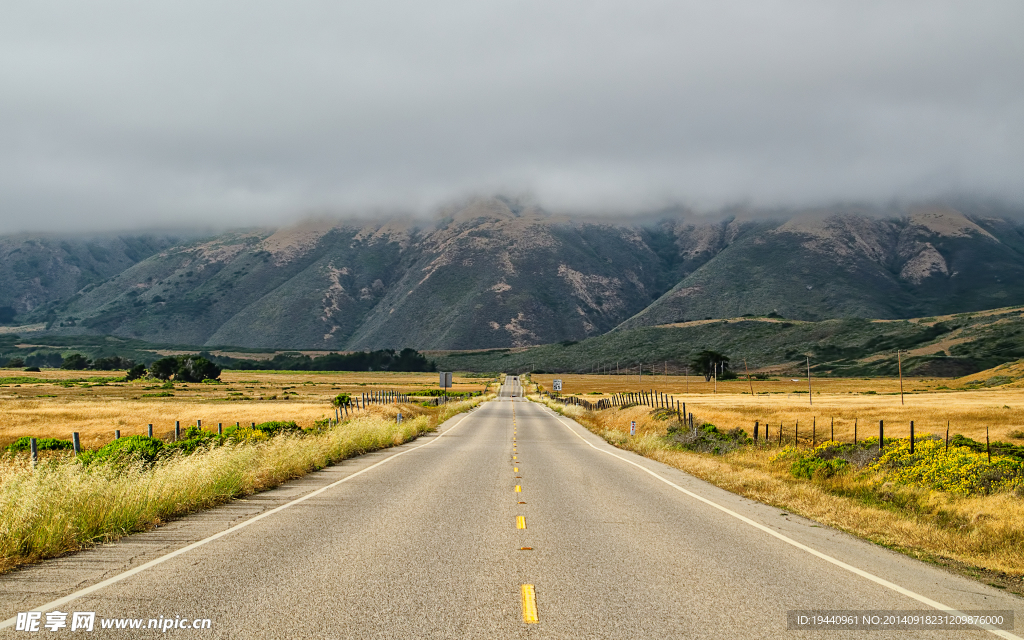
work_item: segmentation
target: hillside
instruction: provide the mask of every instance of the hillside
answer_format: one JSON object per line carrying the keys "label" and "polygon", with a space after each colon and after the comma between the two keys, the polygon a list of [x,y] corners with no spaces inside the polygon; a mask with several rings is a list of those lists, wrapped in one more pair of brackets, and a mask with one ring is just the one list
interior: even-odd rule
{"label": "hillside", "polygon": [[775,315],[805,321],[863,317],[892,319],[976,310],[1024,303],[1024,228],[1009,213],[981,207],[922,207],[890,212],[845,208],[794,213],[736,210],[703,217],[679,210],[631,218],[567,217],[502,199],[482,199],[444,211],[434,220],[331,221],[310,222],[288,228],[234,232],[192,241],[147,237],[74,242],[22,237],[2,238],[0,257],[1,306],[10,306],[0,330],[21,335],[107,335],[156,343],[259,348],[341,350],[391,348],[446,349],[513,348],[591,338],[613,331],[714,318]]}
{"label": "hillside", "polygon": [[[902,361],[904,374],[912,376],[951,377],[967,375],[1024,357],[1024,307],[1013,307],[987,312],[896,321],[855,319],[836,319],[813,322],[751,317],[692,322],[617,331],[576,343],[569,341],[523,349],[504,349],[427,353],[443,369],[474,371],[537,371],[587,373],[595,371],[636,373],[642,363],[646,371],[682,373],[696,355],[707,348],[730,356],[733,369],[742,372],[744,359],[752,372],[778,373],[801,372],[809,355],[812,371],[820,375],[847,376],[895,375],[898,367],[896,349],[904,350]],[[1000,375],[1012,378],[1011,371]]]}
{"label": "hillside", "polygon": [[674,286],[672,290],[622,325],[622,329],[701,319],[776,313],[784,317],[811,320],[850,317],[873,318],[901,318],[993,308],[1020,302],[1024,291],[1024,229],[1019,224],[981,214],[969,217],[949,207],[919,207],[900,218],[878,218],[861,211],[808,212],[774,227],[725,237],[721,250]]}

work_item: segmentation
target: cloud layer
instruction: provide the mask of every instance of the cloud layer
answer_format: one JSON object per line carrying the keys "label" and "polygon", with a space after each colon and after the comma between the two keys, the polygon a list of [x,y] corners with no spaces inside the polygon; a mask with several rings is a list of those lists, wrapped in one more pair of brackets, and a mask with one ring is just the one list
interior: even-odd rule
{"label": "cloud layer", "polygon": [[712,2],[659,1],[371,2],[41,2],[5,10],[0,39],[0,232],[121,228],[189,224],[243,225],[282,222],[297,216],[403,209],[422,210],[467,193],[527,193],[551,208],[615,212],[678,203],[711,207],[740,200],[769,205],[974,194],[1024,201],[1024,38],[1024,4],[1014,1],[968,2]]}

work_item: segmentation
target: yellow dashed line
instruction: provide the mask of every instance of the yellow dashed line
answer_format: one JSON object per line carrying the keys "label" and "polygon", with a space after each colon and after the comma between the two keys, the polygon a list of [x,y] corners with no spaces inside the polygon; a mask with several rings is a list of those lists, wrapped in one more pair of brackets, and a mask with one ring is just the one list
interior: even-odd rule
{"label": "yellow dashed line", "polygon": [[514,467],[514,472],[518,473],[519,471],[518,467]]}
{"label": "yellow dashed line", "polygon": [[521,493],[522,490],[521,485],[516,485],[515,488],[515,492],[520,493]]}
{"label": "yellow dashed line", "polygon": [[523,621],[528,624],[539,623],[536,600],[536,593],[534,585],[524,583],[521,587]]}
{"label": "yellow dashed line", "polygon": [[516,523],[517,529],[524,530],[526,529],[525,516],[519,515],[516,519]]}

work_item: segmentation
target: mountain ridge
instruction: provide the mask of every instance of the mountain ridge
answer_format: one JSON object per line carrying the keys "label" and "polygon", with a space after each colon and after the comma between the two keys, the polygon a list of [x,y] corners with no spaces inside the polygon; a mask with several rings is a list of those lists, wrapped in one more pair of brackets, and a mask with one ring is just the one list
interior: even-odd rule
{"label": "mountain ridge", "polygon": [[[111,335],[166,343],[336,350],[392,348],[447,349],[509,348],[589,338],[609,331],[715,318],[774,314],[795,319],[919,317],[1024,304],[1024,228],[1013,211],[981,206],[917,205],[896,211],[854,206],[786,212],[739,209],[702,217],[681,208],[623,219],[563,215],[508,199],[484,197],[442,210],[436,219],[312,220],[284,228],[234,231],[195,238],[110,239],[111,246],[136,246],[134,253],[122,249],[104,270],[47,290],[39,272],[15,268],[29,247],[56,253],[32,237],[0,238],[0,307],[10,307],[6,325],[45,323],[45,333]],[[51,259],[49,269],[58,274],[65,262]]]}

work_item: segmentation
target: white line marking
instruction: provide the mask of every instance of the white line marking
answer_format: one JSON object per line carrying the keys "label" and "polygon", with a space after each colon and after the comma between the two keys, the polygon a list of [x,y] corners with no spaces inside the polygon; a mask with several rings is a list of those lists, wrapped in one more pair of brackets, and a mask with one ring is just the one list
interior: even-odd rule
{"label": "white line marking", "polygon": [[[585,443],[597,451],[604,453],[636,467],[655,478],[681,492],[729,515],[780,540],[832,564],[931,607],[955,615],[964,615],[953,608],[902,587],[807,546],[695,493],[685,489],[639,464],[610,451],[597,447],[582,436],[561,416],[549,408],[545,407],[555,415],[558,420]],[[988,625],[976,625],[983,629],[1008,640],[1024,640],[1021,637],[1007,631],[994,628]]]}
{"label": "white line marking", "polygon": [[[137,567],[38,607],[26,610],[44,612],[54,610],[72,601],[121,581],[162,563],[248,526],[264,518],[305,501],[403,455],[435,443],[462,423],[470,415],[468,412],[461,415],[459,421],[428,442],[392,455],[353,474],[275,508],[260,514],[246,521],[148,562]],[[15,625],[17,618],[13,617],[0,623],[0,629]]]}

